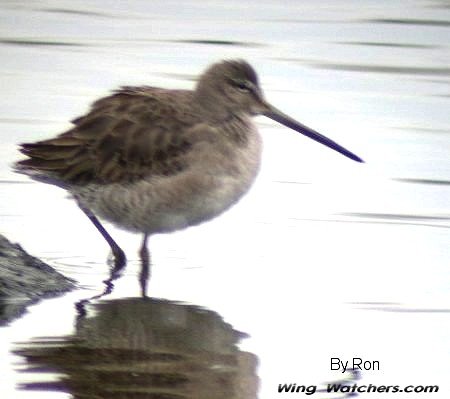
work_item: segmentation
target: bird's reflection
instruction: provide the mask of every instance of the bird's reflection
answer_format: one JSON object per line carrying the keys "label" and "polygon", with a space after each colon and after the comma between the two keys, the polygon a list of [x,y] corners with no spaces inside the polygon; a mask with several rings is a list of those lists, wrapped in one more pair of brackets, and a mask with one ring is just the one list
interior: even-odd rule
{"label": "bird's reflection", "polygon": [[[113,261],[110,265],[110,270],[109,277],[103,281],[104,287],[103,291],[100,293],[91,297],[76,302],[75,307],[77,311],[79,319],[86,316],[86,305],[90,303],[94,300],[100,299],[112,293],[115,287],[114,282],[121,277],[126,265],[126,262],[121,262]],[[147,284],[147,280],[142,275],[142,271],[141,272],[140,281],[141,287],[141,291],[144,289],[142,284],[144,284],[146,291]],[[144,271],[146,267],[143,263],[142,269]],[[142,295],[143,299],[148,297],[146,295]]]}
{"label": "bird's reflection", "polygon": [[22,384],[22,390],[59,391],[70,393],[73,398],[175,399],[190,398],[207,399],[257,398],[258,380],[256,373],[257,359],[255,355],[239,350],[237,345],[244,334],[235,330],[216,313],[196,306],[149,298],[130,298],[105,301],[86,305],[86,315],[77,319],[75,334],[66,337],[37,340],[23,346],[15,352],[24,357],[27,363],[26,371],[44,373],[54,379],[50,382],[30,382]]}

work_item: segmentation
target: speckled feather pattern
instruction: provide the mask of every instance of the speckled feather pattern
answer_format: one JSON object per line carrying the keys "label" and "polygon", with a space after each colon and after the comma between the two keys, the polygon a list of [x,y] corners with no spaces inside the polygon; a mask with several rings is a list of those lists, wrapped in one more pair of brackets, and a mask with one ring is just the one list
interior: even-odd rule
{"label": "speckled feather pattern", "polygon": [[238,104],[222,86],[230,76],[257,82],[256,74],[247,63],[225,62],[206,71],[195,90],[168,90],[150,87],[124,87],[111,95],[96,101],[86,115],[73,120],[74,128],[51,139],[22,145],[21,150],[28,158],[16,164],[16,170],[37,180],[60,186],[69,191],[82,207],[87,208],[96,215],[126,229],[150,234],[172,231],[202,222],[216,216],[231,206],[249,189],[259,169],[261,149],[260,137],[250,119],[252,113],[251,104]]}
{"label": "speckled feather pattern", "polygon": [[55,138],[35,143],[22,145],[22,152],[30,158],[20,162],[19,166],[44,172],[47,178],[54,178],[54,184],[63,186],[82,185],[94,181],[100,184],[137,180],[147,175],[168,175],[176,172],[184,167],[180,160],[182,154],[189,150],[189,139],[186,135],[187,130],[200,122],[199,117],[192,113],[189,105],[192,101],[192,91],[171,91],[148,87],[125,87],[108,97],[96,101],[88,114],[72,121],[75,127]]}
{"label": "speckled feather pattern", "polygon": [[[261,146],[260,138],[255,129],[249,128],[246,144],[237,149],[222,136],[214,136],[216,129],[199,124],[198,128],[205,137],[204,141],[198,140],[184,156],[183,160],[188,166],[181,171],[173,174],[168,178],[162,175],[152,175],[130,182],[119,182],[105,185],[91,184],[72,187],[71,191],[80,204],[92,210],[95,214],[128,230],[150,234],[169,232],[201,223],[218,215],[238,201],[250,187],[259,169]],[[217,141],[212,147],[211,140]]]}

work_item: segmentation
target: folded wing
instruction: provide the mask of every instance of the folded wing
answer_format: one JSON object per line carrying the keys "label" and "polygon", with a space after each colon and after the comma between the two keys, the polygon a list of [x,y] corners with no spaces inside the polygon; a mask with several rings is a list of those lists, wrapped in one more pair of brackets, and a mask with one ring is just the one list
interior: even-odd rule
{"label": "folded wing", "polygon": [[186,166],[184,159],[192,144],[188,135],[189,128],[196,124],[195,114],[190,111],[191,91],[176,91],[177,102],[176,107],[171,99],[175,92],[147,87],[124,87],[110,96],[101,99],[94,103],[89,113],[72,121],[75,125],[72,129],[54,138],[33,143],[21,144],[21,152],[28,157],[16,164],[16,171],[30,175],[33,178],[61,186],[86,184],[95,181],[98,185],[124,181],[132,181],[151,175],[168,175],[181,172]]}

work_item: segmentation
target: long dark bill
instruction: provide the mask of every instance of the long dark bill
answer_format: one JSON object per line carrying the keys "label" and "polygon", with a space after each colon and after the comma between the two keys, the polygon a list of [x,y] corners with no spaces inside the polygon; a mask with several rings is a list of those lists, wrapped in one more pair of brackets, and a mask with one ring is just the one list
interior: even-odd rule
{"label": "long dark bill", "polygon": [[263,112],[263,115],[277,122],[302,134],[330,148],[355,161],[360,162],[364,162],[361,158],[356,155],[335,142],[314,130],[298,122],[271,105],[265,102],[265,105],[267,110]]}

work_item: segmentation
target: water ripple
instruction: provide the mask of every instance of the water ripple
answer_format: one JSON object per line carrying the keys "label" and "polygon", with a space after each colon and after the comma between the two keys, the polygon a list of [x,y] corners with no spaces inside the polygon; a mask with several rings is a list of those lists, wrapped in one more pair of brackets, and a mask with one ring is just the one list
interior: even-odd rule
{"label": "water ripple", "polygon": [[391,24],[412,25],[442,27],[450,27],[450,21],[440,20],[436,20],[414,19],[397,19],[381,18],[379,19],[372,19],[364,20],[363,22],[375,23],[380,24]]}
{"label": "water ripple", "polygon": [[188,39],[184,40],[166,40],[171,43],[188,44],[192,44],[209,45],[230,46],[251,47],[264,47],[265,45],[260,43],[252,42],[237,41],[221,40],[194,39]]}
{"label": "water ripple", "polygon": [[352,302],[351,305],[359,306],[359,309],[379,311],[387,312],[406,313],[450,313],[450,308],[444,308],[432,307],[434,308],[426,307],[414,307],[404,306],[398,303],[389,303],[367,302]]}
{"label": "water ripple", "polygon": [[450,181],[448,180],[425,179],[412,178],[396,178],[392,180],[405,183],[419,184],[436,185],[450,185]]}
{"label": "water ripple", "polygon": [[337,64],[321,62],[306,62],[311,67],[320,69],[342,71],[355,72],[391,74],[411,75],[444,76],[450,76],[450,68],[446,67],[409,67],[403,66],[381,65],[359,64]]}
{"label": "water ripple", "polygon": [[63,41],[40,40],[32,39],[0,39],[0,44],[7,44],[21,46],[81,46],[85,47],[87,45],[84,43],[71,42]]}
{"label": "water ripple", "polygon": [[363,46],[380,47],[406,48],[417,49],[426,49],[424,50],[444,48],[442,46],[432,45],[425,45],[406,43],[401,43],[381,42],[359,41],[344,41],[340,42],[333,42],[334,44],[347,45]]}
{"label": "water ripple", "polygon": [[46,12],[50,13],[67,14],[86,16],[101,17],[109,18],[112,16],[105,13],[98,12],[94,11],[78,10],[71,9],[55,8],[39,8],[41,9],[36,9],[36,11]]}

